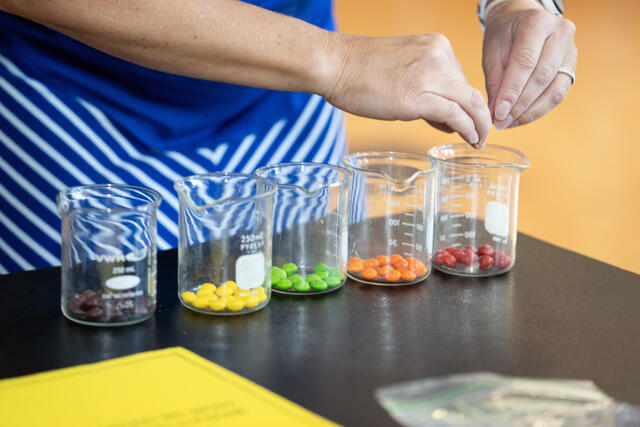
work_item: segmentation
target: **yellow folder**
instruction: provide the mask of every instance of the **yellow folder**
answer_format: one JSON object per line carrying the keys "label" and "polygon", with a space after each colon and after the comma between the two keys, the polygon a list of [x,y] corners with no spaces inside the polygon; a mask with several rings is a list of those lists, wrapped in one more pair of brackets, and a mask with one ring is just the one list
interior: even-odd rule
{"label": "yellow folder", "polygon": [[181,347],[175,347],[84,365],[0,381],[0,426],[13,427],[29,426],[100,427],[247,426],[335,426],[335,424],[238,375],[231,372]]}

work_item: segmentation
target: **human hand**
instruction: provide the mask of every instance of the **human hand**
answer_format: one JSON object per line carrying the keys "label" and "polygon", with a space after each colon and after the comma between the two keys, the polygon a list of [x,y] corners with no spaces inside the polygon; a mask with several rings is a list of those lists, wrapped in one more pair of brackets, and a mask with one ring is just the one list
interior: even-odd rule
{"label": "human hand", "polygon": [[536,8],[530,0],[514,0],[496,5],[486,19],[486,28],[483,47],[483,62],[489,105],[496,128],[500,130],[528,123],[538,119],[558,105],[566,96],[572,83],[571,78],[566,74],[558,73],[558,69],[563,66],[575,70],[577,59],[577,49],[574,42],[575,25],[568,20],[544,10]]}
{"label": "human hand", "polygon": [[448,40],[439,34],[391,37],[363,37],[332,33],[333,40],[328,43],[330,52],[342,52],[335,63],[340,64],[329,77],[321,94],[331,103],[342,110],[361,116],[386,120],[410,120],[423,119],[439,130],[459,133],[461,137],[474,146],[478,146],[485,141],[491,126],[491,115],[481,93],[470,86],[455,56]]}

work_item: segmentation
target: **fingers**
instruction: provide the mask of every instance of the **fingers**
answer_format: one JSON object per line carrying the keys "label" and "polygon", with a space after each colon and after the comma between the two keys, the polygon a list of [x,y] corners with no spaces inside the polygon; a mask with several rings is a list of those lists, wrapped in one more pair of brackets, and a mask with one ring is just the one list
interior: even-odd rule
{"label": "fingers", "polygon": [[[448,128],[458,133],[464,140],[473,145],[477,144],[481,139],[472,116],[463,109],[459,104],[448,99],[432,93],[425,93],[421,98],[421,102],[418,106],[421,117],[431,123],[433,122],[440,125],[434,127],[442,130]],[[487,130],[483,137],[486,139]]]}
{"label": "fingers", "polygon": [[[515,120],[511,123],[509,127],[513,127],[529,123],[538,119],[546,114],[564,100],[571,86],[571,78],[565,74],[561,73],[557,73],[551,83],[531,106]],[[569,58],[564,64],[574,70],[575,70],[577,58],[577,50],[574,48]]]}
{"label": "fingers", "polygon": [[503,78],[505,62],[503,58],[502,49],[500,49],[499,43],[493,43],[490,45],[485,45],[483,55],[483,68],[485,76],[485,85],[487,93],[489,110],[493,113],[496,96]]}
{"label": "fingers", "polygon": [[504,121],[519,98],[526,84],[529,80],[534,70],[537,65],[548,34],[548,31],[541,19],[532,19],[521,25],[525,26],[516,34],[499,90],[498,90],[495,101],[495,107],[493,111],[495,120],[499,122]]}
{"label": "fingers", "polygon": [[542,50],[539,61],[516,102],[505,119],[496,121],[495,125],[498,130],[504,129],[510,126],[514,120],[526,112],[531,106],[549,86],[555,78],[558,70],[562,65],[576,62],[572,60],[566,62],[567,46],[571,46],[570,53],[573,49],[573,33],[572,28],[554,32],[546,41]]}
{"label": "fingers", "polygon": [[467,140],[468,143],[482,145],[486,139],[491,127],[491,115],[486,103],[481,93],[466,83],[466,79],[465,82],[445,80],[439,82],[438,87],[437,94],[459,105],[466,114],[472,119],[478,140]]}

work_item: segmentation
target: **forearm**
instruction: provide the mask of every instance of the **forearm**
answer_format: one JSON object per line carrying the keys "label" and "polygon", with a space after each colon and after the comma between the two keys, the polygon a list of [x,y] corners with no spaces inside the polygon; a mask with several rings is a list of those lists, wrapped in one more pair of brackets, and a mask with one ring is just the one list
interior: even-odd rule
{"label": "forearm", "polygon": [[127,0],[123,1],[103,0],[22,0],[8,1],[0,0],[0,8],[50,27],[99,50],[149,68],[186,76],[270,89],[319,93],[323,91],[340,59],[329,45],[335,35],[297,19],[234,0],[191,0],[187,2],[179,0]]}

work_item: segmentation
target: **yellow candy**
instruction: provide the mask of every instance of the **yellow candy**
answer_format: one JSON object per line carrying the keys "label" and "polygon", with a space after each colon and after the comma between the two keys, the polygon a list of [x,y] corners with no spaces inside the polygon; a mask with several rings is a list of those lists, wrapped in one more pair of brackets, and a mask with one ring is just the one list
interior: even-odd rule
{"label": "yellow candy", "polygon": [[202,296],[213,295],[214,291],[210,289],[202,289],[202,288],[198,290],[196,294],[198,296]]}
{"label": "yellow candy", "polygon": [[196,298],[196,295],[192,292],[184,292],[181,294],[182,300],[188,303],[192,303]]}
{"label": "yellow candy", "polygon": [[215,301],[219,299],[216,295],[212,293],[205,296],[209,302]]}
{"label": "yellow candy", "polygon": [[259,304],[260,300],[258,296],[256,295],[250,295],[244,299],[244,303],[247,308],[251,308],[256,306]]}
{"label": "yellow candy", "polygon": [[258,293],[257,298],[258,296],[259,302],[261,302],[265,301],[267,297],[266,298],[266,293],[262,292],[264,293]]}
{"label": "yellow candy", "polygon": [[211,301],[209,305],[209,308],[214,311],[220,311],[225,309],[226,305],[224,300],[219,299],[217,300]]}
{"label": "yellow candy", "polygon": [[229,295],[233,295],[235,290],[233,287],[226,286],[223,284],[216,289],[215,293],[219,296]]}
{"label": "yellow candy", "polygon": [[243,309],[245,305],[244,301],[240,299],[236,298],[227,301],[227,308],[232,311],[238,311]]}
{"label": "yellow candy", "polygon": [[237,284],[233,281],[225,281],[225,282],[220,285],[222,286],[226,286],[234,288],[232,289],[236,289],[238,288]]}
{"label": "yellow candy", "polygon": [[209,290],[213,292],[216,290],[216,286],[213,284],[208,282],[201,285],[200,290]]}
{"label": "yellow candy", "polygon": [[197,308],[204,308],[209,306],[209,301],[208,297],[200,296],[193,300],[192,305]]}

